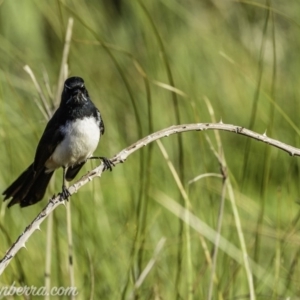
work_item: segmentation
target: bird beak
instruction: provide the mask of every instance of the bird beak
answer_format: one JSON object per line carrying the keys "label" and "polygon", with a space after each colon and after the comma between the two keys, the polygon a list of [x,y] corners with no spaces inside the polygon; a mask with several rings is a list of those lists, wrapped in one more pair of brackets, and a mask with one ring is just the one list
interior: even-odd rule
{"label": "bird beak", "polygon": [[76,102],[79,102],[86,101],[86,98],[84,93],[81,89],[77,89],[76,92],[75,90],[72,96]]}

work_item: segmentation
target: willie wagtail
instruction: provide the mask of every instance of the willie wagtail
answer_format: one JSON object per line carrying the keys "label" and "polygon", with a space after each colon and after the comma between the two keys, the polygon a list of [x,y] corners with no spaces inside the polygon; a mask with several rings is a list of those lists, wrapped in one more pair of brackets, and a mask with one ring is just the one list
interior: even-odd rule
{"label": "willie wagtail", "polygon": [[[37,147],[34,162],[3,192],[4,200],[12,198],[7,207],[19,203],[21,207],[25,207],[34,204],[42,199],[45,193],[46,189],[55,169],[62,167],[63,171],[62,199],[69,197],[65,184],[65,180],[69,181],[75,178],[81,168],[89,158],[93,158],[92,155],[96,148],[100,139],[100,136],[104,134],[104,124],[100,113],[91,100],[82,78],[78,77],[71,77],[66,80],[64,86],[62,93],[60,106],[49,121],[46,127]],[[100,157],[103,161],[106,169],[112,169],[112,162],[104,157]]]}

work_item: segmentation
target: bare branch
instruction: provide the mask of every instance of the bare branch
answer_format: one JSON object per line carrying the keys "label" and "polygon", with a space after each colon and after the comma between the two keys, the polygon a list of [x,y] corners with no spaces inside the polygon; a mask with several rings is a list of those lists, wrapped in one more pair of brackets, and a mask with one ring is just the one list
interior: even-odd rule
{"label": "bare branch", "polygon": [[[122,163],[126,160],[128,156],[143,147],[161,138],[170,136],[170,135],[189,131],[220,130],[227,131],[246,136],[268,144],[286,152],[293,156],[300,156],[300,149],[294,147],[268,137],[264,134],[260,134],[239,126],[229,124],[217,123],[198,123],[196,124],[187,124],[172,126],[149,135],[133,144],[115,155],[111,160],[115,165]],[[27,226],[22,234],[18,238],[14,244],[9,248],[5,255],[0,261],[0,276],[6,267],[19,250],[23,247],[25,247],[25,244],[34,231],[40,228],[40,224],[45,220],[54,209],[64,203],[59,195],[53,197],[46,206],[31,223],[31,224]],[[75,183],[68,188],[70,195],[74,194],[83,186],[96,177],[100,177],[103,171],[104,166],[102,162],[100,165],[85,175]]]}

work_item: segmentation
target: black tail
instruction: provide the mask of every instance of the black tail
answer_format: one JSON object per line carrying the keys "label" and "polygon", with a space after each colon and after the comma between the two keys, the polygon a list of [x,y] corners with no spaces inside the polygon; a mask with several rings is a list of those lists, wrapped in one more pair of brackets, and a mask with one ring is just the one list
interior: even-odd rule
{"label": "black tail", "polygon": [[45,167],[37,172],[35,172],[33,168],[33,163],[3,192],[4,197],[5,195],[4,201],[10,198],[12,198],[8,205],[8,207],[13,205],[19,203],[21,207],[25,207],[34,204],[42,199],[44,195],[49,182],[52,176],[53,172],[45,173]]}

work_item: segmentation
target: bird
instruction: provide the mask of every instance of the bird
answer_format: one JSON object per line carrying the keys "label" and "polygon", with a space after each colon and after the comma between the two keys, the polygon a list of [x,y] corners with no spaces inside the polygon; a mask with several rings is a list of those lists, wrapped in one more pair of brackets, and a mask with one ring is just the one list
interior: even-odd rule
{"label": "bird", "polygon": [[70,195],[66,187],[65,181],[72,181],[89,158],[101,158],[104,164],[104,169],[112,170],[113,163],[105,157],[94,157],[92,156],[98,145],[100,138],[104,133],[105,129],[103,120],[100,112],[93,103],[85,86],[84,80],[80,77],[75,76],[66,79],[62,92],[60,105],[48,122],[37,146],[33,163],[3,192],[4,201],[11,199],[7,207],[18,204],[22,207],[30,206],[42,200],[44,196],[50,180],[55,170],[62,167],[63,171],[63,181],[62,186],[61,199],[68,199]]}

